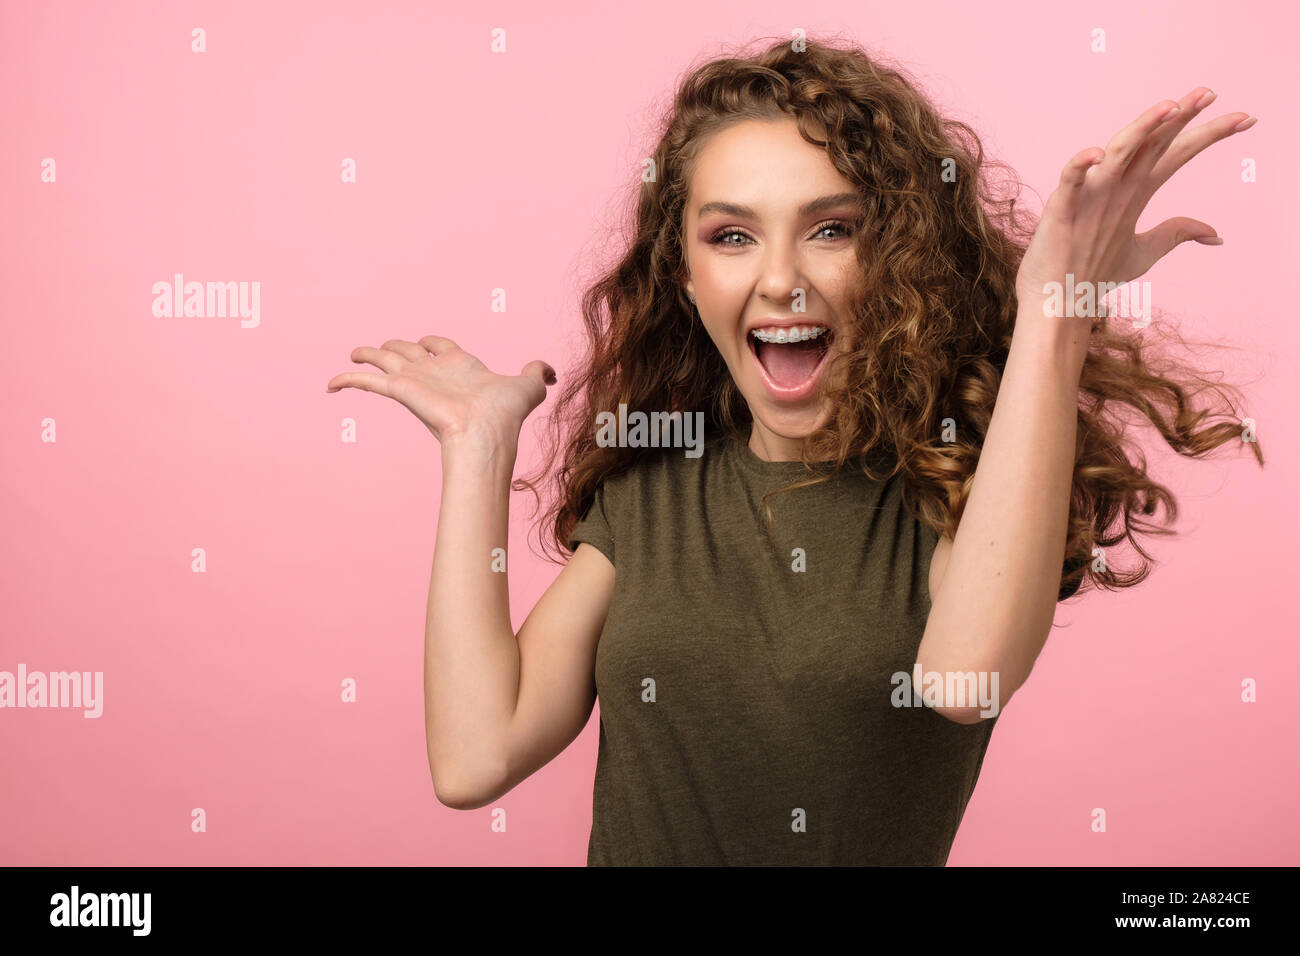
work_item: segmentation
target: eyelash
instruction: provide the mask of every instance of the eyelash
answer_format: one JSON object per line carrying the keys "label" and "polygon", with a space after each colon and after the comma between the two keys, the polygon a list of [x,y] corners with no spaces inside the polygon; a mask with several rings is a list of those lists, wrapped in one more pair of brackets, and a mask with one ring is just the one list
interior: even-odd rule
{"label": "eyelash", "polygon": [[[740,235],[749,238],[747,234],[735,227],[727,227],[711,235],[708,242],[713,245],[744,245],[740,243],[723,242],[726,237],[733,235]],[[849,222],[837,221],[828,221],[818,226],[814,233],[819,233],[830,228],[838,228],[844,231],[845,235],[843,238],[847,238],[853,235],[853,227]]]}

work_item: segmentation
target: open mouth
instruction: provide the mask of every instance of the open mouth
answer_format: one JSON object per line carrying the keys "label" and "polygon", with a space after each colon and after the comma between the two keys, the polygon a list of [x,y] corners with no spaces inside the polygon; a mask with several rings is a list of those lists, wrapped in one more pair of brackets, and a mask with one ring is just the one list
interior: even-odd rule
{"label": "open mouth", "polygon": [[765,384],[776,397],[787,400],[802,399],[811,394],[829,355],[834,334],[827,326],[807,325],[782,328],[760,328],[751,330],[746,337],[750,350],[754,356]]}

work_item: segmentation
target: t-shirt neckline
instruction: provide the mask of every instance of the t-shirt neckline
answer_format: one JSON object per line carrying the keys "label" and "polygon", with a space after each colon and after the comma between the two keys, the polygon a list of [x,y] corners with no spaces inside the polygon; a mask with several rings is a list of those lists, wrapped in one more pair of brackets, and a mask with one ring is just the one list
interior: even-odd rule
{"label": "t-shirt neckline", "polygon": [[733,454],[742,467],[754,474],[770,477],[791,477],[807,474],[807,469],[802,461],[771,461],[760,458],[749,446],[748,442],[737,434],[728,435],[728,441],[732,447]]}
{"label": "t-shirt neckline", "polygon": [[[739,435],[734,433],[727,436],[726,441],[730,448],[731,456],[743,470],[753,475],[769,478],[789,479],[808,476],[817,472],[810,473],[802,461],[770,461],[762,459],[750,448],[747,440]],[[884,453],[875,450],[870,457],[874,466],[882,467],[886,464]],[[844,472],[860,473],[858,468],[851,462],[845,464]]]}

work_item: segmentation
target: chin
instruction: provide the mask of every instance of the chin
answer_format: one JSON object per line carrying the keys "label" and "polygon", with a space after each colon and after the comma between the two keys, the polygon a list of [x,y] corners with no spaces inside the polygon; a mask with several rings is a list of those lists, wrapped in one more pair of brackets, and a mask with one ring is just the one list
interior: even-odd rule
{"label": "chin", "polygon": [[768,432],[780,438],[792,441],[802,441],[831,419],[829,409],[814,407],[803,409],[773,409],[764,407],[750,399],[749,406],[755,425],[760,425]]}

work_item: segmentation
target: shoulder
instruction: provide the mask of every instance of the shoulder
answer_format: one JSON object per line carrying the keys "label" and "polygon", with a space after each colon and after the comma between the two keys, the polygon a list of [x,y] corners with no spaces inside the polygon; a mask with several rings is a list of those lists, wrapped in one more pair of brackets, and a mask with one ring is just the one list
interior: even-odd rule
{"label": "shoulder", "polygon": [[611,522],[627,512],[644,506],[645,502],[661,495],[676,483],[670,456],[651,452],[641,451],[628,461],[622,462],[602,478],[596,488],[591,506],[599,508]]}

